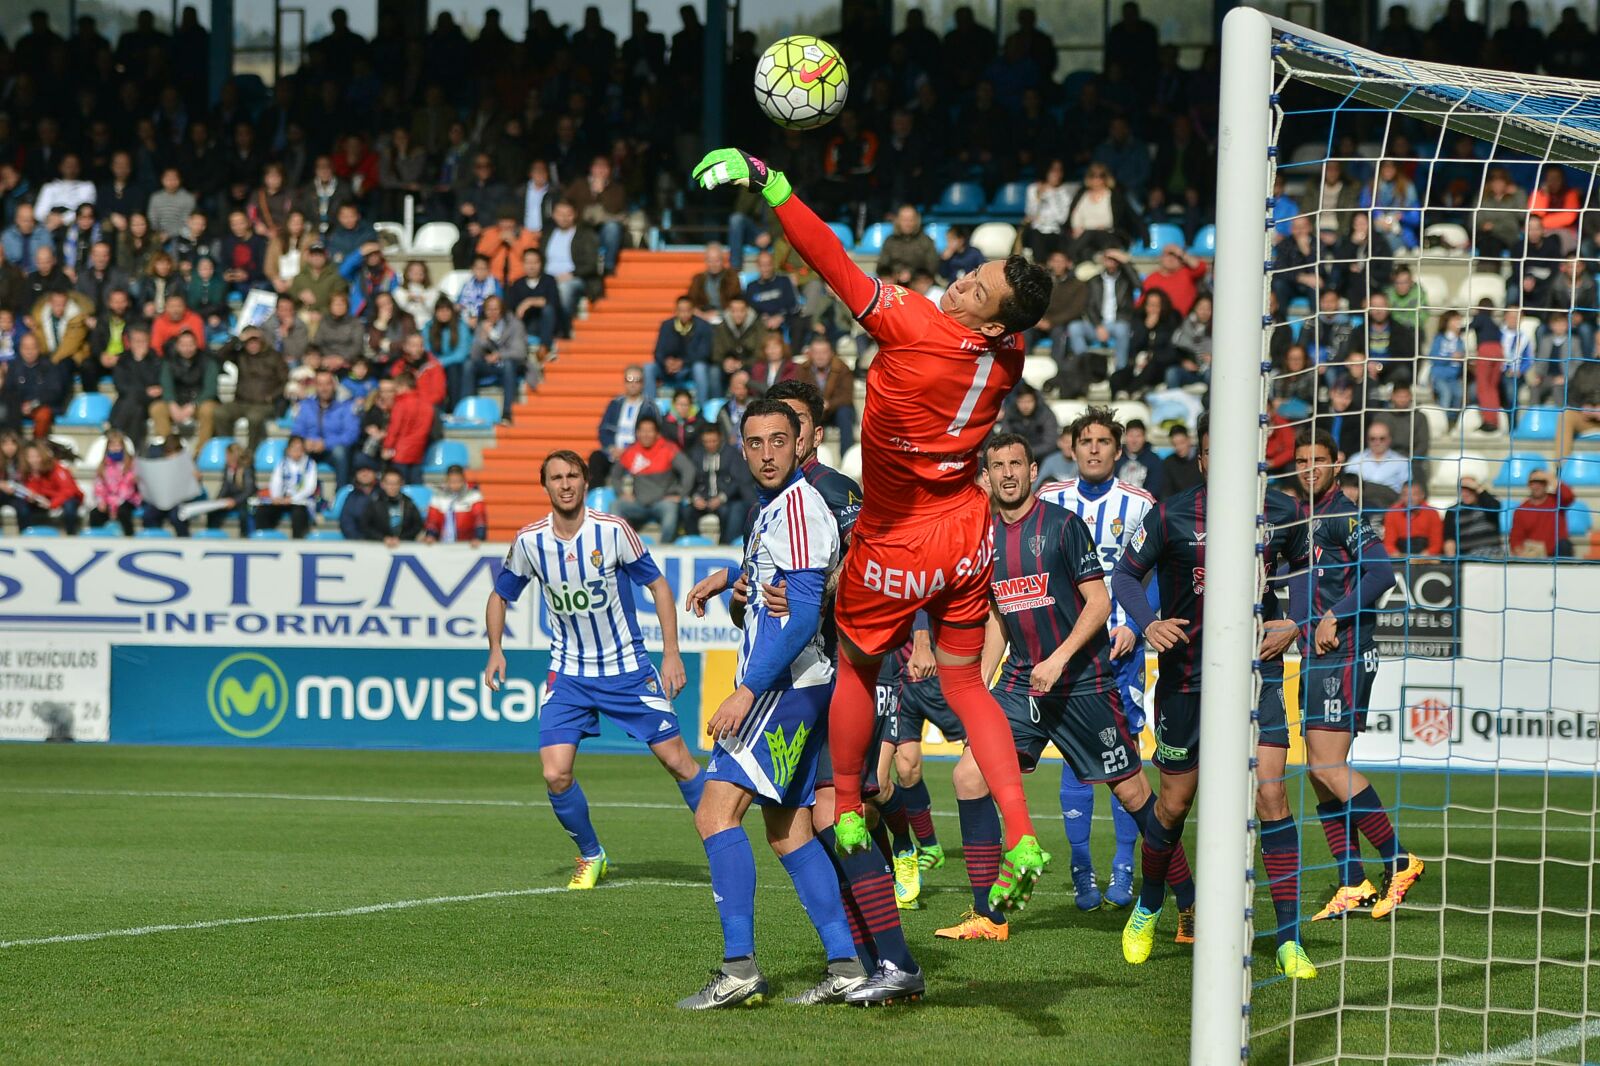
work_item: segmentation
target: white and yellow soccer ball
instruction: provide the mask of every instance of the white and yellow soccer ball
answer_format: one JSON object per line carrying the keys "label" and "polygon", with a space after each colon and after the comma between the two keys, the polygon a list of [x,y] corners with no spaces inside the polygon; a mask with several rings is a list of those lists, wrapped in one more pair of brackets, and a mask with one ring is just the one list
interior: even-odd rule
{"label": "white and yellow soccer ball", "polygon": [[836,117],[844,109],[848,88],[848,75],[844,62],[834,47],[822,39],[808,35],[793,35],[775,42],[763,53],[756,68],[754,90],[757,103],[772,121],[785,128],[808,129],[822,126]]}

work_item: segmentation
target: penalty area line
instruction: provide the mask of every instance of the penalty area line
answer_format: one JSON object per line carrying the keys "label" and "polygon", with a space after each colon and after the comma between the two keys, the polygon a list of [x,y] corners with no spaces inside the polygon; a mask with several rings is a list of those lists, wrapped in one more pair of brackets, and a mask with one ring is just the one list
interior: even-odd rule
{"label": "penalty area line", "polygon": [[1552,1055],[1578,1046],[1586,1041],[1600,1041],[1600,1018],[1592,1018],[1566,1028],[1546,1032],[1506,1046],[1447,1060],[1442,1066],[1498,1066],[1502,1064],[1541,1061]]}
{"label": "penalty area line", "polygon": [[[172,932],[195,931],[258,924],[346,918],[427,907],[505,899],[560,894],[570,891],[564,886],[546,886],[400,900],[328,910],[245,916],[180,923],[168,923],[107,930],[0,941],[0,950],[57,944],[93,942],[102,940],[139,937]],[[638,879],[603,883],[597,888],[601,890],[643,887],[708,889],[709,883],[686,881]]]}

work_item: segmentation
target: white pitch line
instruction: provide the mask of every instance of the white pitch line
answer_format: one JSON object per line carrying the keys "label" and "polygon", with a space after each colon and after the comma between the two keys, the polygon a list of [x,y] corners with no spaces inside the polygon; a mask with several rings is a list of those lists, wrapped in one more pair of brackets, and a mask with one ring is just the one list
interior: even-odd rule
{"label": "white pitch line", "polygon": [[1586,1020],[1564,1029],[1549,1032],[1482,1053],[1476,1053],[1448,1060],[1443,1066],[1500,1066],[1504,1064],[1536,1061],[1580,1045],[1584,1040],[1600,1040],[1600,1018]]}
{"label": "white pitch line", "polygon": [[[405,797],[253,792],[0,787],[0,794],[102,797],[243,800],[424,806],[431,805],[546,809],[549,801],[483,798]],[[589,806],[596,809],[683,810],[683,803],[661,803],[591,800]],[[1451,830],[1534,829],[1538,826],[1520,826],[1510,823],[1469,822],[1452,820],[1447,824]],[[1444,829],[1447,823],[1434,820],[1414,820],[1401,817],[1400,828]],[[1590,828],[1579,826],[1547,826],[1544,831],[1550,833],[1591,833]],[[938,818],[951,819],[958,817],[956,812],[935,809],[931,813]],[[1111,815],[1102,810],[1094,815],[1096,821],[1110,821]]]}
{"label": "white pitch line", "polygon": [[[568,892],[564,885],[392,901],[333,910],[260,915],[207,920],[185,923],[160,924],[119,929],[0,941],[0,950],[54,944],[89,942],[117,938],[137,937],[169,932],[203,930],[265,923],[344,918],[430,906],[557,894]],[[709,888],[709,883],[641,879],[612,882],[600,885],[601,889],[634,887]]]}

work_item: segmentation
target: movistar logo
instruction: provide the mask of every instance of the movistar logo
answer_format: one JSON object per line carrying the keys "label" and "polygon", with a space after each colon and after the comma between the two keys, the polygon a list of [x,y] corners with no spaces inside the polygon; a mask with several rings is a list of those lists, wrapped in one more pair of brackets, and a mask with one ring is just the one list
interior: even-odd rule
{"label": "movistar logo", "polygon": [[283,672],[271,659],[253,651],[230,656],[221,661],[210,675],[206,691],[207,705],[214,720],[227,733],[243,739],[260,738],[275,729],[285,715],[290,698],[290,690]]}
{"label": "movistar logo", "polygon": [[786,790],[793,778],[810,731],[803,723],[796,727],[793,739],[786,743],[784,729],[780,726],[774,731],[764,734],[772,759],[774,784],[780,792]]}

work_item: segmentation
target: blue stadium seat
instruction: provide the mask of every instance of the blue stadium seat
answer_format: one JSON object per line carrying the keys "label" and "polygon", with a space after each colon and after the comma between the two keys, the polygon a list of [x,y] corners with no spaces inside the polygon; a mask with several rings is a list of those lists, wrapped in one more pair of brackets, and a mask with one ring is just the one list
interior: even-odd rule
{"label": "blue stadium seat", "polygon": [[1025,210],[1027,183],[1017,181],[1005,184],[1000,187],[989,204],[987,213],[992,219],[1013,221],[1022,218]]}
{"label": "blue stadium seat", "polygon": [[1495,487],[1509,487],[1525,485],[1529,474],[1534,471],[1547,469],[1548,465],[1543,455],[1528,453],[1512,453],[1503,464],[1494,481]]}
{"label": "blue stadium seat", "polygon": [[726,404],[726,399],[721,397],[714,397],[707,400],[701,405],[700,416],[703,421],[714,422]]}
{"label": "blue stadium seat", "polygon": [[987,205],[982,186],[975,182],[954,182],[946,188],[932,210],[932,215],[944,217],[980,214]]}
{"label": "blue stadium seat", "polygon": [[262,441],[256,450],[254,458],[254,467],[257,472],[270,472],[276,469],[282,460],[288,441],[284,438],[270,438]]}
{"label": "blue stadium seat", "polygon": [[196,462],[197,470],[202,473],[213,473],[222,471],[225,466],[227,448],[234,442],[232,437],[212,437],[202,448]]}
{"label": "blue stadium seat", "polygon": [[176,537],[175,531],[165,527],[149,528],[142,529],[136,532],[135,536],[139,538],[164,539],[172,539]]}
{"label": "blue stadium seat", "polygon": [[289,539],[288,534],[281,530],[277,529],[262,529],[253,531],[250,535],[250,539],[257,540],[285,540]]}
{"label": "blue stadium seat", "polygon": [[48,537],[57,537],[62,536],[61,530],[53,526],[37,525],[22,529],[21,536]]}
{"label": "blue stadium seat", "polygon": [[1515,441],[1554,441],[1561,410],[1559,408],[1543,407],[1527,407],[1518,410],[1519,421],[1510,438]]}
{"label": "blue stadium seat", "polygon": [[338,489],[330,506],[326,513],[330,519],[336,521],[341,513],[343,505],[353,490],[353,485],[348,484]]}
{"label": "blue stadium seat", "polygon": [[759,271],[751,269],[746,269],[739,272],[739,281],[741,289],[747,289],[749,285],[759,277]]}
{"label": "blue stadium seat", "polygon": [[945,243],[946,236],[949,228],[946,223],[938,222],[926,222],[923,227],[923,231],[934,243],[936,249],[942,253]]}
{"label": "blue stadium seat", "polygon": [[855,246],[855,250],[858,254],[869,255],[876,255],[881,251],[884,240],[892,231],[892,225],[885,222],[877,222],[867,227],[860,242]]}
{"label": "blue stadium seat", "polygon": [[120,526],[109,523],[99,527],[88,527],[83,529],[80,535],[84,537],[109,538],[116,538],[122,535]]}
{"label": "blue stadium seat", "polygon": [[305,539],[313,541],[344,541],[343,533],[336,529],[321,529],[311,531]]}
{"label": "blue stadium seat", "polygon": [[226,529],[214,529],[201,527],[193,529],[190,536],[195,539],[231,539],[232,535]]}
{"label": "blue stadium seat", "polygon": [[1600,455],[1569,456],[1562,464],[1559,476],[1562,482],[1573,487],[1600,487]]}
{"label": "blue stadium seat", "polygon": [[466,445],[460,441],[442,440],[430,446],[424,459],[424,469],[426,473],[443,473],[452,465],[468,466],[470,462],[470,454]]}
{"label": "blue stadium seat", "polygon": [[431,501],[432,490],[425,485],[406,485],[402,491],[411,498],[420,511],[426,511]]}
{"label": "blue stadium seat", "polygon": [[855,241],[854,233],[851,227],[843,223],[833,222],[828,224],[830,228],[844,245],[846,251],[850,251],[854,247]]}
{"label": "blue stadium seat", "polygon": [[1147,239],[1150,249],[1158,255],[1167,244],[1174,244],[1182,248],[1188,245],[1182,227],[1171,223],[1152,223],[1149,228]]}
{"label": "blue stadium seat", "polygon": [[500,400],[486,396],[473,396],[464,398],[458,402],[453,413],[453,424],[460,427],[487,428],[494,426],[499,420],[501,412]]}
{"label": "blue stadium seat", "polygon": [[588,493],[586,499],[586,504],[589,508],[607,513],[611,513],[616,503],[617,497],[615,490],[604,486],[591,489]]}
{"label": "blue stadium seat", "polygon": [[109,395],[98,393],[86,393],[75,396],[69,403],[65,413],[57,420],[56,425],[74,427],[99,427],[108,420],[112,405],[113,398]]}
{"label": "blue stadium seat", "polygon": [[1577,500],[1567,509],[1568,531],[1570,537],[1574,539],[1587,536],[1591,531],[1593,524],[1593,517],[1589,505],[1583,501]]}
{"label": "blue stadium seat", "polygon": [[1209,224],[1200,228],[1189,248],[1190,253],[1197,256],[1210,258],[1216,255],[1216,229],[1214,225]]}
{"label": "blue stadium seat", "polygon": [[676,546],[685,547],[710,547],[715,544],[710,538],[700,534],[682,535],[674,542]]}

